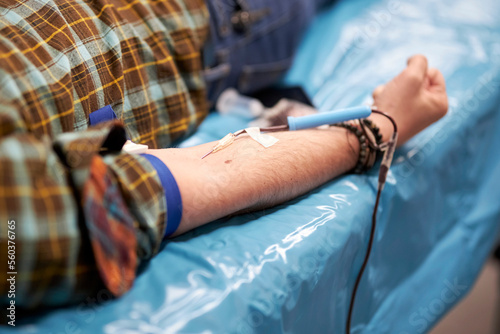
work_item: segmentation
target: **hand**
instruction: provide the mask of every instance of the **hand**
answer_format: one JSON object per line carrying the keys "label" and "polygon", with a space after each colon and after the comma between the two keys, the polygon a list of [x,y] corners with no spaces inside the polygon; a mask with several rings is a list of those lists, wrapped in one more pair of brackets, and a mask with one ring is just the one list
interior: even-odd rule
{"label": "hand", "polygon": [[[378,110],[386,112],[394,118],[398,126],[399,137],[398,142],[398,146],[402,145],[409,139],[428,126],[443,117],[446,113],[448,109],[448,102],[444,77],[439,70],[432,68],[428,69],[428,62],[425,56],[419,55],[415,55],[408,60],[407,68],[392,80],[385,85],[380,86],[375,89],[373,93],[374,103]],[[380,115],[372,115],[370,118],[380,127],[385,141],[389,138],[392,133],[392,125]]]}

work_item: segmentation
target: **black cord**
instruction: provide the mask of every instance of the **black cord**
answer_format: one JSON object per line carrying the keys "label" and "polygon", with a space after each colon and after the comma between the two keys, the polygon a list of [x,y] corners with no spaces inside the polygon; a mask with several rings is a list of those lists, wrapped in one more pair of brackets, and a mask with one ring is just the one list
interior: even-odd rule
{"label": "black cord", "polygon": [[386,178],[392,161],[392,157],[396,144],[398,131],[396,122],[392,117],[385,113],[375,109],[371,109],[373,113],[379,114],[384,116],[390,120],[393,126],[393,134],[391,138],[380,167],[378,187],[374,209],[372,215],[372,223],[369,241],[367,251],[363,263],[356,279],[352,294],[346,324],[346,334],[351,334],[351,329],[352,317],[357,291],[368,262],[372,249],[375,233],[377,221],[377,214],[382,191],[384,187]]}
{"label": "black cord", "polygon": [[381,187],[378,188],[374,210],[372,216],[372,226],[368,246],[367,252],[365,256],[364,261],[361,268],[356,280],[352,293],[351,297],[351,301],[349,309],[346,327],[346,333],[350,334],[351,323],[354,304],[358,288],[363,274],[368,262],[371,253],[375,232],[377,222],[376,217],[378,210],[379,203],[382,191]]}

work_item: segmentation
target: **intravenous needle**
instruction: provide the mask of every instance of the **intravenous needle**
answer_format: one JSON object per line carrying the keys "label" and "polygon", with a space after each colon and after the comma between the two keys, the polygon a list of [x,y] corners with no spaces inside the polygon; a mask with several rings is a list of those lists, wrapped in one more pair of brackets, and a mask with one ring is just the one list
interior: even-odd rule
{"label": "intravenous needle", "polygon": [[223,138],[213,147],[211,151],[204,155],[201,159],[203,159],[212,153],[214,153],[223,149],[229,146],[233,143],[236,136],[232,133],[230,133]]}
{"label": "intravenous needle", "polygon": [[211,150],[207,153],[200,159],[203,159],[207,157],[207,156],[214,152],[214,149]]}

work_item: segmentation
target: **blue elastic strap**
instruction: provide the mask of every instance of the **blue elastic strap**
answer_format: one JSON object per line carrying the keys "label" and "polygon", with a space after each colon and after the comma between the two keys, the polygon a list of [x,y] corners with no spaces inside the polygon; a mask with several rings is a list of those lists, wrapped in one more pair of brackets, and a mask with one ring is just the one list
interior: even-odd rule
{"label": "blue elastic strap", "polygon": [[114,119],[118,119],[110,104],[96,111],[92,112],[89,116],[90,125],[93,126],[103,122],[109,121]]}
{"label": "blue elastic strap", "polygon": [[140,154],[150,162],[157,172],[164,190],[167,204],[167,225],[165,233],[165,237],[172,235],[177,230],[182,218],[182,201],[179,189],[176,180],[166,165],[157,157],[149,154]]}

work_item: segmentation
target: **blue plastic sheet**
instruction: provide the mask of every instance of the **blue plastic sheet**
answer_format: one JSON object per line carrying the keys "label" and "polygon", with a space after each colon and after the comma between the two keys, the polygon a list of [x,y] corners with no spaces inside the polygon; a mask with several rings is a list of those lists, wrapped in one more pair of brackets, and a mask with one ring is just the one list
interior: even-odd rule
{"label": "blue plastic sheet", "polygon": [[[447,80],[451,109],[446,117],[413,139],[398,152],[383,195],[373,252],[359,291],[354,316],[353,333],[425,333],[470,290],[495,241],[500,229],[500,54],[500,3],[496,0],[387,1],[344,0],[319,16],[307,34],[286,83],[302,84],[321,110],[360,105],[369,101],[374,87],[389,80],[404,67],[406,58],[415,53],[427,54],[431,65],[442,70]],[[26,325],[15,329],[1,328],[0,332],[62,333],[343,333],[352,289],[366,250],[375,195],[376,170],[366,175],[349,175],[329,183],[302,197],[273,209],[215,222],[169,242],[144,270],[129,293],[123,297],[100,305],[95,302],[110,299],[104,291],[75,307],[56,311],[34,318]],[[192,145],[216,139],[245,126],[244,120],[214,114],[209,117],[197,133],[183,145]]]}

